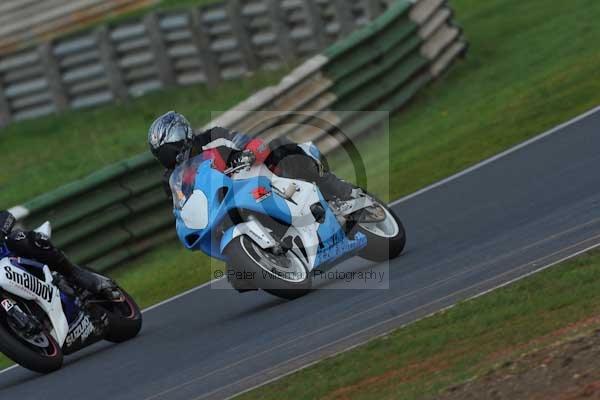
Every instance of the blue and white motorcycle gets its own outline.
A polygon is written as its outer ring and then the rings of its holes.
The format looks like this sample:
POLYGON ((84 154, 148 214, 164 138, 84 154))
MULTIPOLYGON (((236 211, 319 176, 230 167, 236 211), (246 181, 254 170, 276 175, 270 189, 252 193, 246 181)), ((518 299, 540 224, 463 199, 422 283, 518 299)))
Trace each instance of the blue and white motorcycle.
MULTIPOLYGON (((122 289, 117 286, 110 293, 94 294, 70 285, 64 278, 55 272, 51 272, 47 266, 31 260, 15 257, 0 241, 0 352, 25 368, 42 373, 48 373, 59 369, 62 365, 64 355, 71 354, 101 340, 121 342, 131 339, 139 333, 142 323, 142 315, 134 300, 122 289)), ((50 237, 51 230, 49 222, 36 230, 50 237)))
MULTIPOLYGON (((355 255, 374 261, 384 261, 399 256, 405 245, 405 231, 399 218, 385 204, 358 188, 353 193, 353 198, 348 201, 327 202, 316 185, 310 182, 277 176, 264 165, 241 164, 222 173, 213 167, 211 161, 198 156, 183 163, 172 174, 170 182, 173 197, 178 237, 186 248, 201 251, 212 257, 225 261, 227 266, 226 276, 233 287, 241 292, 260 289, 282 298, 293 299, 306 294, 311 288, 313 270, 327 268, 355 255)), ((311 142, 300 145, 317 163, 321 162, 318 150, 311 142)))

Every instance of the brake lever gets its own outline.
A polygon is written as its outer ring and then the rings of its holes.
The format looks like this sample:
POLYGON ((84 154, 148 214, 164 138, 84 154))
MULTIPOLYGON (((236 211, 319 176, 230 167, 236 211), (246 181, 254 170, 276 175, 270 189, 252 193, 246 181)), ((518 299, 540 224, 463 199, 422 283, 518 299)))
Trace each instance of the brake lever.
POLYGON ((230 167, 223 172, 226 175, 230 175, 243 169, 245 169, 251 167, 252 164, 248 163, 246 163, 234 167, 230 167))

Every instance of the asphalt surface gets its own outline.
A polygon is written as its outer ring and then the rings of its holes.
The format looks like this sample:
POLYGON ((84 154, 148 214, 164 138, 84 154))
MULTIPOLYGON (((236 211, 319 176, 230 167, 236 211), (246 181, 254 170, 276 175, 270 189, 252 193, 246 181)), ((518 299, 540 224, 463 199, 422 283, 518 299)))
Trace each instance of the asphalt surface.
MULTIPOLYGON (((44 377, 17 367, 0 375, 0 399, 99 399, 124 400, 224 398, 422 317, 458 301, 485 291, 587 248, 600 243, 600 110, 535 142, 446 183, 393 206, 405 222, 409 237, 405 254, 389 264, 389 290, 341 290, 342 282, 317 280, 322 289, 294 302, 285 302, 261 292, 239 294, 231 290, 215 290, 205 287, 145 313, 143 333, 133 341, 119 345, 101 344, 67 359, 65 368, 53 374, 44 377)), ((341 266, 338 271, 365 271, 388 272, 388 267, 352 258, 341 266)))

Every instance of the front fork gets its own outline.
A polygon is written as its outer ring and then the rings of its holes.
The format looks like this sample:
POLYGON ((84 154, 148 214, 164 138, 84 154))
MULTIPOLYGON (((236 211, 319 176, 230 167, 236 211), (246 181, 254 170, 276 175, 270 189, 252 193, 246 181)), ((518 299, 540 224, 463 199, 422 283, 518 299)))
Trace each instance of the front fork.
POLYGON ((0 294, 0 304, 7 316, 7 319, 13 327, 27 335, 32 335, 40 333, 43 330, 42 325, 34 316, 24 312, 18 304, 13 299, 9 297, 2 291, 0 294))

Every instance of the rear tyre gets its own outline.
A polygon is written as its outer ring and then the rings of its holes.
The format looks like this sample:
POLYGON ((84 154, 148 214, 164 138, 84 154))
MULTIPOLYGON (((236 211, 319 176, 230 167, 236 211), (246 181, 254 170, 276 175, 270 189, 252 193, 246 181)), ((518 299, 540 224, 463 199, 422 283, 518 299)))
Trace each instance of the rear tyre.
POLYGON ((312 289, 312 278, 302 258, 291 250, 281 255, 277 255, 268 250, 263 249, 248 237, 243 235, 232 240, 223 253, 230 259, 228 266, 228 279, 234 288, 243 290, 254 289, 261 289, 275 296, 289 300, 295 299, 304 296, 312 289))
POLYGON ((141 329, 142 325, 142 314, 139 307, 130 295, 124 290, 119 288, 123 298, 122 301, 116 301, 101 303, 101 307, 107 311, 108 317, 108 326, 105 338, 108 341, 118 343, 129 340, 137 336, 141 329))
MULTIPOLYGON (((6 313, 2 310, 0 317, 0 351, 16 363, 32 371, 45 374, 55 371, 61 368, 63 363, 63 353, 61 348, 52 335, 44 330, 35 336, 26 338, 11 327, 8 321, 6 313)), ((19 304, 22 309, 25 308, 19 304)))
POLYGON ((399 256, 402 252, 405 246, 406 240, 406 235, 404 227, 399 217, 383 202, 369 194, 386 217, 384 221, 373 223, 358 222, 358 230, 367 236, 367 247, 360 252, 359 256, 368 260, 377 262, 381 262, 393 259, 399 256))

